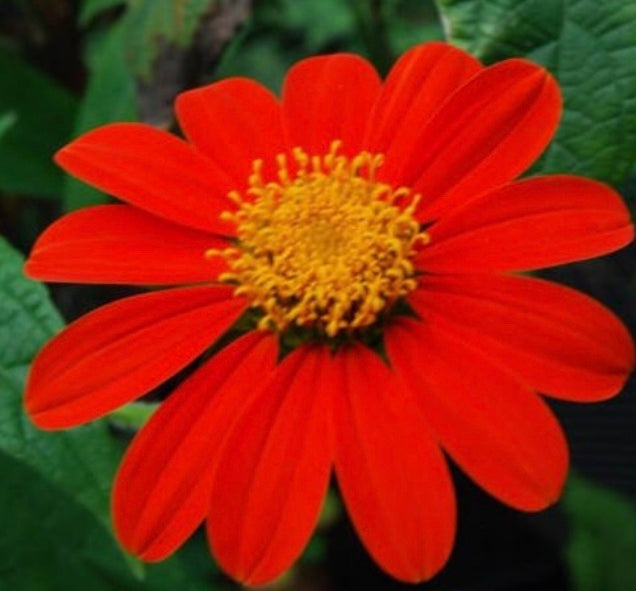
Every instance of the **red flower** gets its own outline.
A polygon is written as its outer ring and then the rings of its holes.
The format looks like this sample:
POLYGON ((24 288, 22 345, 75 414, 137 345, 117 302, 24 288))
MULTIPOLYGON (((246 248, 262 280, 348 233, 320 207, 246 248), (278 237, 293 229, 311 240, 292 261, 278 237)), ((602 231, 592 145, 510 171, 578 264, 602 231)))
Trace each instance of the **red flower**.
POLYGON ((280 101, 257 83, 231 78, 181 95, 175 108, 188 142, 139 123, 113 124, 89 132, 59 151, 56 160, 66 171, 128 203, 93 207, 65 216, 42 234, 26 265, 28 275, 42 280, 187 286, 130 297, 100 308, 71 324, 42 350, 31 371, 26 394, 27 412, 41 428, 65 428, 95 419, 153 389, 211 347, 240 318, 246 333, 208 359, 171 395, 132 442, 116 479, 113 502, 115 528, 122 545, 145 560, 159 560, 170 554, 206 519, 212 551, 223 568, 235 578, 255 585, 273 579, 292 563, 311 536, 333 467, 347 508, 364 544, 381 567, 402 581, 431 578, 449 558, 455 530, 455 497, 442 449, 478 484, 505 503, 523 510, 539 510, 558 499, 569 458, 562 430, 538 392, 566 400, 595 401, 618 393, 634 363, 633 343, 623 325, 602 305, 566 287, 516 273, 608 253, 628 243, 634 236, 627 209, 613 190, 595 181, 564 175, 513 180, 538 157, 554 133, 561 109, 558 86, 545 70, 517 58, 484 68, 465 52, 434 42, 404 53, 382 85, 374 69, 361 58, 345 54, 307 59, 290 69, 280 101))

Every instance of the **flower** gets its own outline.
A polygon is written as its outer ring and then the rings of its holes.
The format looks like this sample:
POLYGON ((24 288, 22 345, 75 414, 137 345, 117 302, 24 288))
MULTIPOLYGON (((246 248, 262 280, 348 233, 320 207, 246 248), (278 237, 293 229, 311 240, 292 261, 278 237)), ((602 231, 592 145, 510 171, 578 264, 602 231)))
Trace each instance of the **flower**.
POLYGON ((345 54, 308 58, 291 67, 280 100, 253 81, 234 77, 179 95, 175 110, 188 141, 139 123, 111 124, 87 133, 60 150, 55 161, 68 172, 127 203, 92 207, 62 217, 40 236, 26 264, 26 274, 41 280, 172 286, 108 304, 72 323, 41 350, 27 379, 26 410, 43 429, 68 428, 94 419, 146 393, 207 352, 232 327, 243 334, 213 353, 179 386, 135 437, 117 474, 112 505, 117 536, 126 549, 150 562, 168 556, 206 519, 212 552, 229 575, 249 584, 265 583, 283 572, 301 552, 313 531, 333 468, 349 514, 366 548, 383 569, 404 582, 428 579, 444 565, 452 549, 456 522, 454 492, 442 449, 481 487, 508 505, 532 512, 557 500, 567 472, 568 454, 563 432, 539 393, 571 401, 598 401, 618 393, 634 364, 634 348, 628 332, 612 313, 582 293, 520 273, 599 255, 622 247, 634 237, 628 211, 614 190, 591 179, 562 175, 515 180, 542 152, 555 131, 562 107, 557 83, 543 68, 516 58, 485 68, 465 52, 442 43, 428 43, 404 53, 383 83, 365 59, 345 54))

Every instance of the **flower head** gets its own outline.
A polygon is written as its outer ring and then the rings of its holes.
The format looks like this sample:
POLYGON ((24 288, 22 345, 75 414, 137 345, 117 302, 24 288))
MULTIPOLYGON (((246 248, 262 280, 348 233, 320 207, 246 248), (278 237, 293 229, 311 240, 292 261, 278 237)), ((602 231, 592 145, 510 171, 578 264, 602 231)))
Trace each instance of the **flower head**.
POLYGON ((71 174, 121 199, 126 204, 91 207, 63 217, 40 236, 26 265, 28 275, 45 280, 172 286, 109 304, 77 320, 45 346, 34 363, 27 385, 26 410, 41 428, 65 428, 95 419, 148 392, 208 351, 232 326, 245 332, 203 360, 137 434, 120 467, 113 493, 114 526, 122 545, 145 560, 160 560, 174 551, 206 519, 212 552, 226 572, 249 584, 265 583, 283 572, 301 552, 313 529, 333 469, 357 533, 380 567, 403 581, 418 581, 433 576, 449 558, 455 531, 455 499, 443 450, 477 483, 503 502, 523 510, 539 510, 558 499, 567 471, 568 451, 560 426, 538 393, 574 401, 597 401, 618 393, 634 364, 633 340, 612 313, 579 292, 518 273, 595 256, 620 248, 634 237, 628 211, 612 188, 569 174, 515 180, 540 155, 555 131, 561 108, 557 84, 544 69, 518 58, 484 68, 468 54, 439 42, 414 47, 400 58, 383 84, 365 59, 343 54, 306 59, 290 69, 280 100, 252 80, 233 78, 181 94, 176 113, 188 141, 135 122, 108 125, 83 135, 57 153, 56 161, 71 174))
POLYGON ((225 218, 236 222, 237 246, 221 251, 209 251, 210 256, 225 255, 232 271, 221 275, 219 280, 238 283, 235 295, 246 295, 252 306, 263 311, 258 327, 283 332, 292 326, 314 329, 315 334, 332 337, 374 325, 381 313, 416 287, 415 268, 411 260, 416 251, 416 244, 427 242, 427 235, 413 215, 416 202, 405 208, 394 204, 397 198, 408 196, 408 189, 395 190, 374 178, 382 157, 363 152, 351 159, 337 154, 338 142, 334 142, 327 156, 310 158, 300 147, 293 151, 298 170, 291 176, 283 154, 277 182, 265 182, 260 171, 262 161, 256 161, 254 174, 250 178, 249 199, 244 201, 238 194, 229 194, 240 207, 236 213, 226 212, 225 218))

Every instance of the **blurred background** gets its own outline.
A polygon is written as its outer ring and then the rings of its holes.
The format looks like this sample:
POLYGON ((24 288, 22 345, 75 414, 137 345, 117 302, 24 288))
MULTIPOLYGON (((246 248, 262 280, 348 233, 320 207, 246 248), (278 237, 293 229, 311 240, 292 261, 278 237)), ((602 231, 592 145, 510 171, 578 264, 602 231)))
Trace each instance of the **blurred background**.
MULTIPOLYGON (((50 160, 55 150, 84 131, 110 121, 139 120, 177 132, 171 107, 176 93, 231 75, 251 76, 278 92, 286 69, 296 60, 317 53, 352 51, 368 57, 383 75, 400 53, 418 42, 444 38, 470 51, 486 63, 520 55, 546 65, 559 80, 565 96, 565 110, 558 136, 531 173, 575 172, 612 184, 636 208, 636 1, 630 0, 283 0, 0 0, 0 415, 0 591, 227 590, 238 588, 215 568, 200 531, 171 560, 147 566, 122 553, 110 534, 109 492, 113 474, 126 443, 170 387, 97 423, 66 432, 44 433, 33 429, 20 407, 24 376, 35 353, 62 325, 94 307, 132 291, 119 287, 42 286, 21 277, 22 259, 45 226, 65 212, 110 200, 107 196, 64 175, 50 160)), ((496 503, 455 470, 459 499, 459 533, 454 555, 441 575, 418 588, 442 591, 636 591, 636 385, 634 379, 617 399, 593 406, 551 403, 565 427, 572 451, 572 475, 561 504, 541 514, 522 514, 496 503)), ((327 500, 318 529, 300 562, 271 588, 283 590, 409 589, 385 576, 370 561, 351 529, 334 486, 327 500)), ((598 260, 550 270, 543 275, 585 291, 610 307, 636 332, 636 248, 632 247, 598 260)))

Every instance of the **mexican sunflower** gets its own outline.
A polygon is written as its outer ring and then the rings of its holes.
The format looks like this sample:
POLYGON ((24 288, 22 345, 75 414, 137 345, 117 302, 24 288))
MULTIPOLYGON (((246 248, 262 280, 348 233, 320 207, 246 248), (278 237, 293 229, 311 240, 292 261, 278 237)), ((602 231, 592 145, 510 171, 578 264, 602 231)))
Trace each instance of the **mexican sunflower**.
POLYGON ((205 520, 212 553, 226 572, 249 585, 271 581, 298 557, 314 529, 333 470, 347 510, 367 550, 385 571, 406 582, 432 577, 450 557, 456 526, 454 491, 444 453, 479 485, 507 505, 529 512, 557 501, 567 472, 568 453, 564 434, 540 394, 581 403, 605 399, 619 392, 635 361, 630 334, 610 311, 580 292, 521 273, 595 256, 623 247, 634 236, 627 209, 612 188, 570 174, 516 179, 545 150, 562 112, 558 84, 543 68, 517 58, 485 68, 469 54, 443 43, 429 43, 402 54, 383 84, 367 60, 343 53, 304 59, 289 69, 280 99, 252 80, 232 77, 179 95, 175 111, 186 140, 140 123, 109 124, 84 134, 57 152, 56 162, 69 173, 125 202, 86 208, 63 217, 41 234, 25 266, 28 276, 48 281, 166 286, 117 301, 77 319, 45 346, 33 364, 26 390, 26 411, 40 428, 60 429, 91 421, 149 392, 197 359, 197 369, 177 387, 135 437, 118 470, 112 500, 115 532, 124 547, 144 560, 157 561, 173 553, 205 520))

